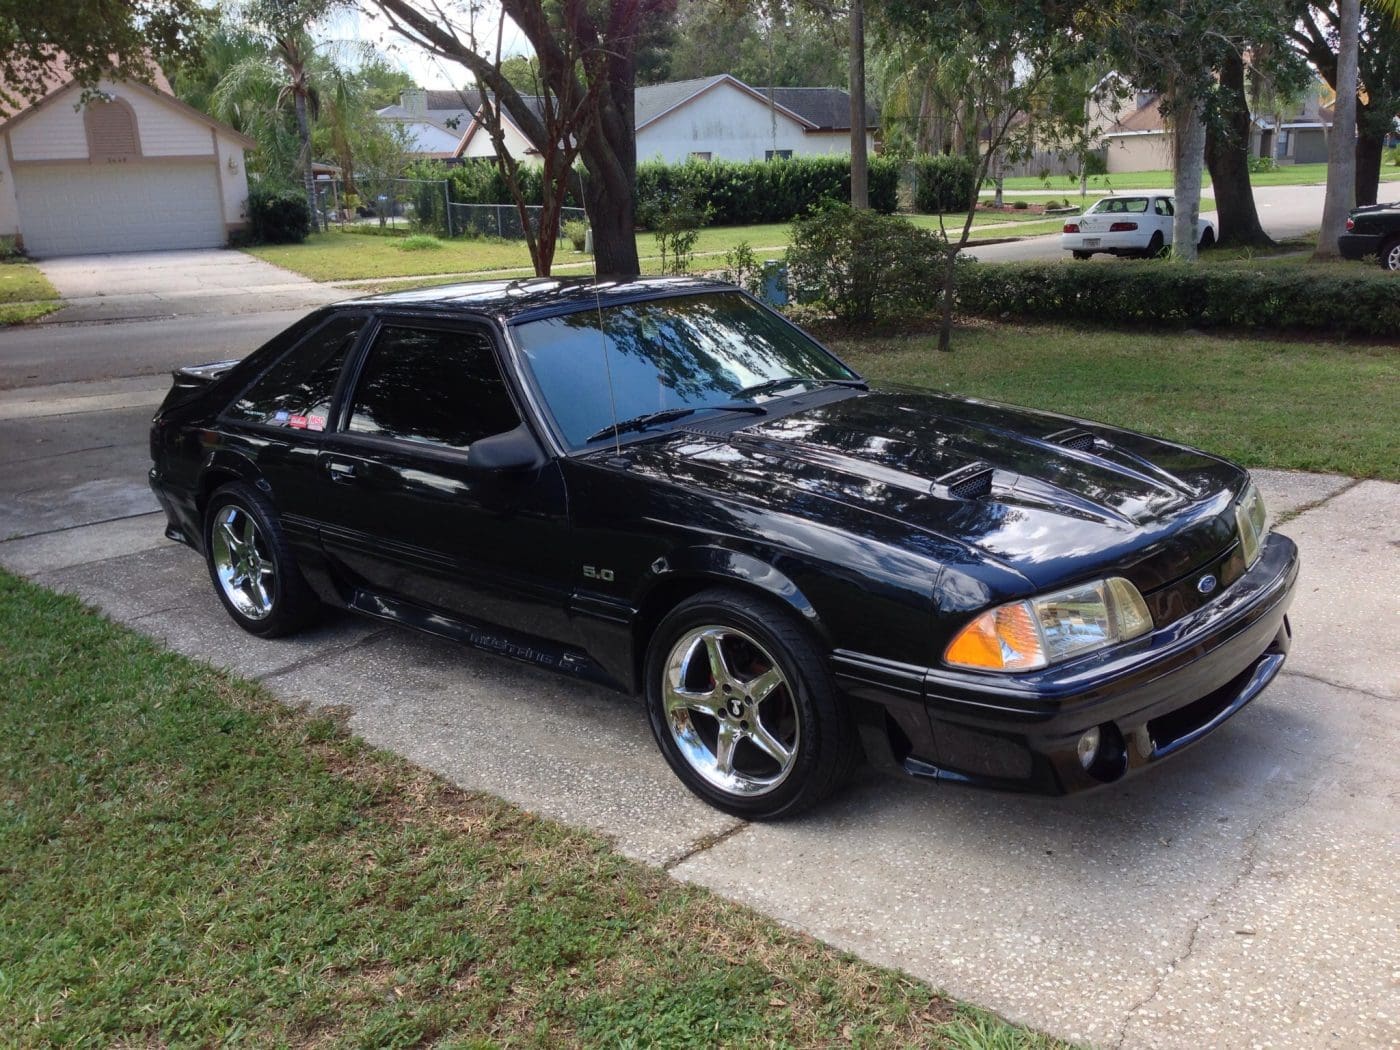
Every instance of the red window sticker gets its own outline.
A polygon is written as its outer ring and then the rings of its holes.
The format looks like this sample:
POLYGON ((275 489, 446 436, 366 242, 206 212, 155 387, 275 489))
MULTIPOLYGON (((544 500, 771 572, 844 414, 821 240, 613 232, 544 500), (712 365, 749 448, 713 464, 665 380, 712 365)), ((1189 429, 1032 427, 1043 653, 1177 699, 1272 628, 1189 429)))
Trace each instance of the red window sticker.
POLYGON ((307 417, 307 429, 314 431, 323 431, 325 427, 325 416, 312 415, 307 417))
POLYGON ((303 415, 292 415, 289 420, 288 424, 291 428, 300 429, 306 429, 308 425, 307 417, 303 415))

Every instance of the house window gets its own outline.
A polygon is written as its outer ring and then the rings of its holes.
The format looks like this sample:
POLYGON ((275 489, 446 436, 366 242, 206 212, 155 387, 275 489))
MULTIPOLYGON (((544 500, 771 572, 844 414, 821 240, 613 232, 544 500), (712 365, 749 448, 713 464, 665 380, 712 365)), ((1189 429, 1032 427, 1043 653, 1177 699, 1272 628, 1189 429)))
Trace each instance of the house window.
POLYGON ((108 100, 93 100, 86 105, 84 115, 90 158, 93 162, 119 162, 140 157, 138 130, 135 113, 129 103, 119 97, 108 100))
POLYGON ((765 151, 765 160, 782 160, 791 159, 793 152, 791 149, 782 149, 778 150, 769 150, 765 151))
POLYGON ((1295 146, 1293 133, 1289 130, 1281 130, 1279 137, 1278 157, 1281 159, 1293 156, 1295 146))
POLYGON ((688 158, 691 162, 709 163, 712 159, 712 152, 708 151, 691 151, 688 158))

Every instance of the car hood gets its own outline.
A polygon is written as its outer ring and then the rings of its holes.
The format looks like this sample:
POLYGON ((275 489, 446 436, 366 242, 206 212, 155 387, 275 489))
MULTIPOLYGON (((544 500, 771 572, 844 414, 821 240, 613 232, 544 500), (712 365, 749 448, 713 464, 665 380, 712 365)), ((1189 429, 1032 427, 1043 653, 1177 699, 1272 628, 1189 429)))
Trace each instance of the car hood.
POLYGON ((731 422, 693 425, 650 447, 657 468, 676 483, 709 488, 722 497, 746 497, 849 529, 853 510, 920 530, 1016 571, 1038 590, 1105 572, 1121 573, 1146 593, 1184 575, 1226 549, 1235 539, 1233 504, 1247 477, 1239 467, 1201 452, 1120 429, 994 403, 921 392, 879 391, 808 396, 811 406, 734 430, 731 422))

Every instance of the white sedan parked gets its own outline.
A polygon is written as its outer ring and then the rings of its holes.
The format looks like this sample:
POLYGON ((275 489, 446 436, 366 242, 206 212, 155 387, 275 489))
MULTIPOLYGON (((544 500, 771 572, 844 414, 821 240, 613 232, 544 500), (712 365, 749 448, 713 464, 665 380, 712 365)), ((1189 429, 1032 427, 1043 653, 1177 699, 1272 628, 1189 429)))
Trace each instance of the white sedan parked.
MULTIPOLYGON (((1098 201, 1081 216, 1070 220, 1063 226, 1061 248, 1072 252, 1075 259, 1087 259, 1099 252, 1122 256, 1156 256, 1173 243, 1174 202, 1170 195, 1149 194, 1140 196, 1111 196, 1098 201)), ((1208 248, 1216 242, 1215 229, 1208 220, 1197 219, 1197 238, 1199 247, 1208 248)))

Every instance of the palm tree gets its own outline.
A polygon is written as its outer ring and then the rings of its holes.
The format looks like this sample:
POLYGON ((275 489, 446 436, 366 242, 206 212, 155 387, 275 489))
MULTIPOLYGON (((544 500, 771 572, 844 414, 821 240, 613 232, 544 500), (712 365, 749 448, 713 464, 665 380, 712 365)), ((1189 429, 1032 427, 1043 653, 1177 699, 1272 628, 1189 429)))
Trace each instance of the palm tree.
POLYGON ((312 67, 317 45, 306 31, 286 28, 279 32, 260 32, 250 27, 253 37, 261 37, 264 50, 241 58, 227 69, 210 94, 210 105, 214 115, 252 133, 254 126, 263 130, 266 138, 255 135, 260 143, 268 142, 276 148, 281 137, 276 130, 289 106, 294 116, 298 148, 292 171, 299 175, 305 190, 314 228, 318 226, 312 159, 312 124, 319 118, 321 107, 321 89, 312 67))

